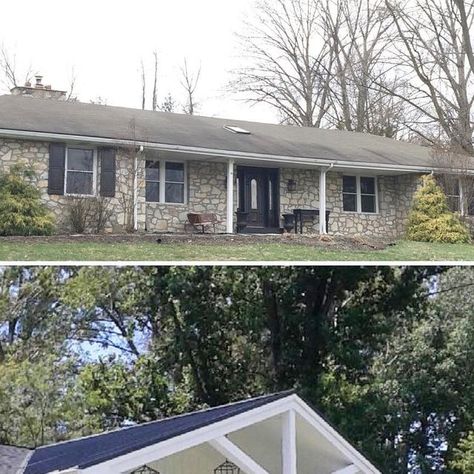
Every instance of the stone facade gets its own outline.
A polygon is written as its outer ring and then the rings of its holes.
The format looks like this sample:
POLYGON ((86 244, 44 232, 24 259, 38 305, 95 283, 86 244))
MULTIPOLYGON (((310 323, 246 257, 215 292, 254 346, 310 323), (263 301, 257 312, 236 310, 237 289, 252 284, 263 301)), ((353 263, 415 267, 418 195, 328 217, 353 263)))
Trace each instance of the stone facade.
POLYGON ((226 206, 226 164, 222 163, 197 161, 190 161, 186 164, 187 184, 187 204, 146 203, 146 230, 164 232, 183 232, 187 218, 187 213, 192 212, 215 213, 222 223, 216 228, 218 232, 225 232, 226 206))
MULTIPOLYGON (((133 182, 137 182, 137 226, 139 231, 158 232, 183 232, 188 212, 205 212, 217 214, 221 222, 217 229, 220 233, 225 231, 226 208, 226 164, 212 161, 187 161, 186 166, 186 204, 145 203, 144 162, 143 156, 137 160, 137 170, 134 169, 134 159, 125 149, 117 152, 117 176, 116 197, 108 199, 112 215, 107 231, 122 232, 130 221, 133 213, 133 182)), ((381 176, 377 178, 379 212, 375 214, 351 213, 342 211, 342 173, 327 172, 327 208, 331 213, 329 221, 329 234, 366 235, 393 238, 403 235, 407 216, 420 176, 415 174, 381 176)), ((35 183, 38 187, 46 204, 56 216, 58 232, 71 232, 67 219, 67 208, 74 198, 65 196, 50 196, 47 192, 49 149, 48 143, 42 142, 0 139, 0 171, 9 169, 13 164, 22 163, 32 168, 36 174, 35 183)), ((291 211, 295 208, 319 208, 319 171, 314 169, 280 168, 280 215, 291 211), (294 180, 297 189, 290 192, 288 188, 288 180, 294 180)), ((318 233, 319 226, 316 218, 315 222, 306 224, 306 232, 318 233)), ((235 186, 234 205, 237 206, 237 186, 235 186)))

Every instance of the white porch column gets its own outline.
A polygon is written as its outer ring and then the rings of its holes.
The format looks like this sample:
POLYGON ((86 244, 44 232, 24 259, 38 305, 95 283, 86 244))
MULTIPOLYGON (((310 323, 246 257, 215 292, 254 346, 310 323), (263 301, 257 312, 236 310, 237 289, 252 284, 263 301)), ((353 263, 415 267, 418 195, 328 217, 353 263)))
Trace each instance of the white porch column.
POLYGON ((294 410, 290 410, 283 414, 282 427, 282 474, 297 474, 296 436, 296 418, 294 410))
POLYGON ((209 441, 209 444, 226 458, 248 474, 270 474, 258 464, 249 456, 245 453, 236 445, 224 436, 217 438, 209 441))
POLYGON ((231 235, 234 231, 233 226, 234 190, 234 160, 229 159, 227 169, 227 201, 226 224, 226 232, 231 235))
POLYGON ((319 230, 321 235, 327 234, 326 227, 326 179, 327 169, 320 169, 319 192, 319 230))

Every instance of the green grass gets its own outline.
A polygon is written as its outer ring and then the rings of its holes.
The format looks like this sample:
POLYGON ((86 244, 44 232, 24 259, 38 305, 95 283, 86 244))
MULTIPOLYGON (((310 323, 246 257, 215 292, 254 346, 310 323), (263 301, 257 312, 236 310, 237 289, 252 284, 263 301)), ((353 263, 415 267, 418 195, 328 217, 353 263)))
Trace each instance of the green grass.
POLYGON ((0 261, 124 261, 237 261, 401 261, 451 261, 455 260, 474 261, 474 245, 466 244, 435 244, 401 241, 395 245, 382 250, 358 251, 328 250, 309 246, 272 243, 229 245, 224 244, 204 245, 177 243, 160 245, 152 242, 134 243, 88 243, 80 242, 68 243, 26 242, 0 241, 0 261))

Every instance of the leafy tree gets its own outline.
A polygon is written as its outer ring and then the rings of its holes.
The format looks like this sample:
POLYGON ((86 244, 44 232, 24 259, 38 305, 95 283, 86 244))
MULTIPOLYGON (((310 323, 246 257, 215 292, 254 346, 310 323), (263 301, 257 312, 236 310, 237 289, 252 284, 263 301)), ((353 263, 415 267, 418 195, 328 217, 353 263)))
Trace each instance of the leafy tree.
POLYGON ((81 432, 77 428, 77 423, 82 419, 79 400, 75 400, 73 387, 75 382, 71 374, 73 369, 71 360, 65 362, 57 360, 50 356, 41 361, 24 360, 19 362, 12 359, 7 361, 0 365, 0 442, 34 447, 71 437, 81 432))
POLYGON ((52 233, 54 228, 54 219, 52 214, 47 211, 40 198, 40 191, 34 186, 27 181, 33 177, 31 172, 20 166, 14 166, 9 172, 0 176, 0 235, 48 235, 52 233))
POLYGON ((412 208, 409 215, 407 229, 407 236, 410 240, 426 242, 465 243, 470 241, 469 232, 457 215, 449 210, 445 194, 432 175, 427 175, 422 177, 422 185, 415 194, 412 208))
POLYGON ((454 457, 450 465, 455 469, 464 474, 468 474, 474 472, 474 432, 470 432, 467 437, 463 439, 459 442, 459 446, 454 451, 454 457))

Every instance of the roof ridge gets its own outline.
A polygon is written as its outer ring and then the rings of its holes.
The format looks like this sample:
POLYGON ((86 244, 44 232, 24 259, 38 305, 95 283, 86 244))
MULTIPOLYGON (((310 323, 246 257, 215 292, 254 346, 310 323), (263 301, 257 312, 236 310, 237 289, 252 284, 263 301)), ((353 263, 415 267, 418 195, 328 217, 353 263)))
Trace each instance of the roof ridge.
POLYGON ((282 391, 269 394, 261 395, 212 407, 204 408, 190 412, 176 415, 146 422, 133 424, 134 425, 119 427, 106 431, 68 440, 61 441, 37 447, 38 448, 26 448, 35 451, 37 451, 49 448, 55 446, 63 445, 97 437, 122 431, 160 423, 168 420, 172 420, 194 415, 195 414, 213 411, 219 409, 236 405, 242 404, 253 401, 257 401, 266 398, 270 398, 281 395, 283 399, 283 395, 289 396, 297 392, 293 389, 282 391))

